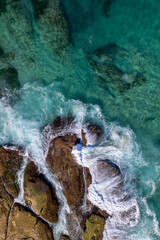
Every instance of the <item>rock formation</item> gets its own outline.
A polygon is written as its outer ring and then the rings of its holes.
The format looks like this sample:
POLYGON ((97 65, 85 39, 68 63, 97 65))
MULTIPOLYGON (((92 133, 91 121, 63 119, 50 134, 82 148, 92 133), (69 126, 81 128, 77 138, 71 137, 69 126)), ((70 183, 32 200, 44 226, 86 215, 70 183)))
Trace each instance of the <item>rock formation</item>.
POLYGON ((55 191, 52 186, 46 179, 44 175, 39 173, 38 169, 34 163, 30 162, 27 166, 26 168, 25 175, 24 190, 25 194, 25 198, 27 206, 32 207, 35 213, 43 218, 49 222, 54 223, 58 221, 58 200, 55 191))
MULTIPOLYGON (((26 207, 19 203, 14 202, 14 199, 18 196, 19 188, 17 181, 17 174, 23 162, 23 158, 18 150, 6 149, 2 147, 0 149, 0 215, 1 213, 0 223, 2 227, 0 230, 0 238, 9 240, 16 239, 43 239, 49 240, 54 239, 52 230, 48 223, 58 223, 58 212, 60 204, 53 185, 48 181, 47 177, 41 173, 35 163, 29 159, 27 160, 29 161, 25 169, 24 180, 24 196, 26 207)), ((53 138, 50 142, 46 161, 51 170, 61 185, 71 212, 67 216, 67 227, 69 236, 63 234, 60 238, 61 240, 102 239, 105 221, 109 215, 92 204, 87 198, 88 188, 92 181, 92 178, 89 169, 78 164, 74 158, 72 151, 73 147, 77 144, 82 144, 83 148, 87 146, 86 132, 82 128, 81 135, 81 140, 76 134, 68 133, 60 135, 61 131, 68 128, 74 122, 72 117, 62 119, 58 118, 44 129, 44 134, 48 126, 51 135, 56 132, 60 134, 53 138)), ((102 134, 102 129, 95 125, 87 123, 87 127, 91 134, 96 135, 98 139, 102 134)), ((97 167, 101 168, 101 164, 97 167)))

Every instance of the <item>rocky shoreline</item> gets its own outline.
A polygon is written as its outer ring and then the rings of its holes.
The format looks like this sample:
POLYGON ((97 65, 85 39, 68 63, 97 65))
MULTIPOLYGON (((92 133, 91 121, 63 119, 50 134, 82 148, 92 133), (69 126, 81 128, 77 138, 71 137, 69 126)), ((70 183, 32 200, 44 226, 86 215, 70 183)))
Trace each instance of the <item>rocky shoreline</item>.
MULTIPOLYGON (((57 196, 54 188, 45 175, 40 172, 34 161, 28 159, 28 163, 25 169, 24 180, 24 192, 25 206, 15 201, 19 193, 19 186, 17 182, 17 174, 23 163, 23 158, 21 154, 22 149, 18 150, 12 150, 5 147, 0 147, 0 216, 1 214, 0 222, 1 226, 0 235, 0 239, 32 239, 36 240, 41 239, 54 239, 54 224, 58 222, 59 211, 61 204, 57 196)), ((50 141, 46 162, 53 173, 61 185, 62 189, 67 201, 70 210, 67 216, 67 226, 68 234, 60 237, 61 240, 68 239, 73 240, 88 239, 102 239, 103 235, 104 227, 108 214, 92 204, 89 200, 84 201, 84 197, 88 192, 88 188, 91 183, 92 179, 89 169, 81 167, 74 159, 72 152, 73 147, 81 142, 84 147, 86 146, 87 142, 83 129, 81 139, 75 134, 69 133, 71 134, 59 135, 50 141)), ((65 120, 65 124, 62 124, 61 118, 57 118, 52 125, 52 131, 61 130, 69 125, 72 120, 68 121, 65 120)), ((99 132, 99 128, 96 134, 96 126, 91 126, 91 131, 98 136, 99 132)))

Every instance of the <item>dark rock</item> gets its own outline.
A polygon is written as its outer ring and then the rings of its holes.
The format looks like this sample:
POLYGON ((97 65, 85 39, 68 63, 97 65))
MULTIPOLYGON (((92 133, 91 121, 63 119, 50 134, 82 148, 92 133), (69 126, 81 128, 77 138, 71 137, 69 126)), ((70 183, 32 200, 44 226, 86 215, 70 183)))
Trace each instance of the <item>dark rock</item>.
POLYGON ((70 116, 71 117, 60 118, 62 117, 57 117, 50 125, 50 126, 52 130, 57 129, 55 130, 60 129, 60 130, 68 126, 73 122, 74 118, 70 116))
POLYGON ((10 68, 1 69, 0 72, 0 78, 1 82, 3 79, 9 87, 14 88, 20 88, 20 84, 18 78, 18 73, 16 69, 12 67, 8 67, 10 68))
POLYGON ((4 51, 0 46, 0 57, 3 57, 4 55, 4 51))
POLYGON ((103 6, 103 10, 106 17, 109 17, 109 14, 111 7, 115 0, 106 0, 103 6))
POLYGON ((108 179, 109 178, 120 175, 121 174, 120 171, 119 167, 111 161, 107 159, 103 160, 98 160, 97 163, 97 176, 100 181, 102 181, 106 179, 106 175, 108 179), (98 175, 99 172, 99 177, 98 175))
POLYGON ((50 0, 31 0, 33 6, 34 12, 34 14, 36 18, 40 18, 38 17, 42 14, 44 14, 44 12, 48 5, 49 1, 50 0))
POLYGON ((94 52, 92 56, 98 59, 99 59, 99 61, 103 63, 103 62, 108 60, 108 58, 112 58, 110 59, 114 60, 116 55, 119 54, 119 53, 121 49, 116 43, 111 43, 107 44, 107 45, 96 50, 94 52))
POLYGON ((3 14, 6 10, 6 0, 0 0, 0 17, 2 12, 3 14))
POLYGON ((89 123, 88 128, 91 132, 92 134, 96 134, 97 138, 100 138, 102 136, 103 132, 102 128, 99 126, 95 124, 90 124, 89 123))
POLYGON ((35 213, 43 218, 48 221, 54 223, 58 221, 58 200, 56 195, 55 190, 52 185, 48 182, 44 175, 39 173, 37 166, 32 162, 31 162, 27 165, 25 173, 25 178, 24 187, 26 204, 33 207, 35 213))
POLYGON ((82 140, 82 145, 85 147, 87 143, 87 140, 85 136, 86 134, 82 128, 81 132, 82 140))
POLYGON ((145 75, 144 77, 143 73, 137 73, 132 84, 134 87, 138 87, 141 86, 146 83, 146 80, 147 82, 145 75))
POLYGON ((68 236, 64 235, 62 235, 60 239, 61 240, 70 240, 70 238, 68 236))
POLYGON ((92 61, 91 65, 92 65, 95 71, 95 75, 98 77, 101 87, 114 97, 115 97, 117 92, 122 93, 125 91, 130 89, 131 85, 130 83, 126 82, 123 78, 124 72, 115 65, 113 64, 107 63, 103 64, 92 61))

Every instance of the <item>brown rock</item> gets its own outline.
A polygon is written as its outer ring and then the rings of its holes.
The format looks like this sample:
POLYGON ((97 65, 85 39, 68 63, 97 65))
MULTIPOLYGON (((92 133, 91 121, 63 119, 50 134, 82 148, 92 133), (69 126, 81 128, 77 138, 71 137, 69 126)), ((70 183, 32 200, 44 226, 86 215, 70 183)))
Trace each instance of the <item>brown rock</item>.
POLYGON ((84 232, 83 233, 83 240, 102 240, 103 238, 103 234, 105 222, 105 220, 102 216, 93 214, 87 219, 86 224, 86 228, 84 232))
POLYGON ((49 166, 53 171, 56 175, 63 188, 65 196, 66 196, 68 203, 71 207, 71 205, 78 207, 81 206, 83 200, 84 192, 83 167, 79 165, 76 162, 73 158, 72 153, 71 155, 72 148, 75 144, 77 139, 76 135, 67 135, 65 136, 57 137, 51 142, 49 151, 46 160, 49 166))
POLYGON ((5 188, 5 187, 1 181, 0 184, 0 227, 1 225, 0 230, 0 238, 1 240, 5 240, 6 239, 7 229, 8 222, 9 216, 13 202, 13 198, 8 194, 5 188))
POLYGON ((29 207, 31 205, 33 208, 35 213, 43 218, 48 221, 54 223, 58 221, 58 202, 55 190, 52 185, 48 182, 46 182, 44 175, 40 174, 36 165, 32 162, 31 162, 27 165, 25 173, 25 180, 24 184, 25 196, 26 203, 29 207))
POLYGON ((97 135, 97 138, 101 137, 101 136, 103 132, 101 128, 97 125, 93 124, 89 124, 88 127, 88 128, 92 133, 97 135))
POLYGON ((60 239, 61 240, 70 240, 70 238, 68 236, 64 235, 62 235, 60 239))
POLYGON ((85 134, 82 128, 81 133, 82 139, 82 143, 84 147, 87 145, 87 141, 86 136, 85 138, 86 132, 85 134))
POLYGON ((21 155, 20 156, 18 151, 11 150, 0 147, 0 181, 2 181, 5 186, 6 190, 14 197, 17 197, 19 189, 18 185, 16 182, 17 172, 20 168, 22 161, 23 157, 21 155))
POLYGON ((53 236, 52 231, 48 224, 46 223, 41 219, 36 217, 36 215, 25 207, 24 207, 19 204, 14 204, 10 216, 10 221, 8 230, 8 234, 6 240, 15 240, 30 239, 39 240, 41 239, 46 240, 50 240, 54 239, 53 236))
MULTIPOLYGON (((86 200, 86 203, 84 197, 88 192, 88 188, 92 180, 91 175, 89 169, 78 164, 74 158, 72 154, 72 147, 80 141, 75 134, 67 134, 63 136, 59 136, 51 140, 49 149, 48 154, 46 160, 49 166, 53 172, 56 176, 62 187, 65 196, 69 205, 71 211, 67 218, 67 227, 70 240, 82 240, 82 231, 87 225, 86 220, 93 214, 99 216, 101 222, 101 218, 104 223, 108 216, 108 215, 105 211, 101 211, 98 207, 94 206, 90 201, 86 200)), ((58 131, 58 135, 65 126, 65 128, 69 127, 72 123, 73 119, 65 119, 57 118, 54 122, 44 129, 47 136, 52 136, 52 132, 58 131)), ((87 125, 88 130, 93 134, 95 134, 98 140, 102 135, 102 130, 99 126, 88 124, 87 125)), ((85 132, 82 130, 81 134, 82 138, 82 142, 83 146, 86 146, 87 140, 85 136, 85 132)), ((87 232, 84 232, 84 236, 90 236, 87 229, 87 232)), ((97 231, 96 228, 96 222, 93 225, 93 230, 97 231)), ((101 231, 98 236, 102 236, 103 231, 101 231)), ((103 229, 104 229, 104 224, 101 225, 103 229)), ((101 237, 96 239, 102 239, 101 237)), ((47 140, 52 138, 49 137, 47 140)), ((98 167, 101 168, 100 164, 98 167)))

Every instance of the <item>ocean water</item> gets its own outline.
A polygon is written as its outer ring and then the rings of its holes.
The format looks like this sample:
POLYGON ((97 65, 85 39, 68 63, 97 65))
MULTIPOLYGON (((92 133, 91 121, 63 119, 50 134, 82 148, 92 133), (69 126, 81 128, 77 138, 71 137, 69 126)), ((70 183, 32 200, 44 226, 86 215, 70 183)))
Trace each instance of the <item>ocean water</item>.
MULTIPOLYGON (((159 86, 160 70, 160 31, 159 27, 160 15, 160 2, 156 0, 141 0, 137 1, 131 0, 62 0, 62 15, 59 21, 63 23, 65 15, 67 27, 56 22, 57 25, 53 25, 49 18, 55 14, 48 11, 44 18, 36 18, 31 0, 11 1, 0 1, 0 92, 1 96, 0 103, 0 144, 5 145, 9 144, 24 147, 26 156, 30 155, 36 162, 48 175, 54 183, 54 176, 51 176, 45 164, 45 154, 44 150, 42 128, 59 116, 63 117, 73 115, 75 119, 75 123, 70 130, 79 134, 87 121, 100 125, 105 133, 101 142, 94 142, 94 136, 89 136, 88 148, 76 150, 77 158, 79 163, 90 167, 92 172, 97 171, 91 167, 98 157, 108 158, 120 168, 124 184, 123 194, 130 197, 130 202, 123 202, 121 196, 114 194, 112 190, 117 183, 108 178, 106 183, 101 180, 99 185, 91 187, 89 198, 115 216, 107 221, 104 233, 104 239, 151 240, 160 240, 160 205, 159 201, 160 195, 160 134, 159 130, 160 120, 160 90, 159 86), (16 69, 18 76, 16 88, 9 84, 14 76, 1 77, 1 70, 9 68, 16 69), (133 205, 137 206, 134 214, 135 220, 131 217, 121 222, 119 212, 124 211, 125 206, 133 205), (93 67, 95 60, 100 66, 104 64, 117 71, 108 76, 93 67), (104 199, 104 207, 99 199, 93 196, 95 190, 105 197, 104 189, 108 193, 116 198, 104 199), (96 50, 106 46, 105 50, 96 52, 96 50), (86 156, 90 159, 90 163, 85 163, 86 156), (56 53, 58 45, 60 54, 56 53), (60 46, 66 43, 65 49, 60 46), (60 29, 57 35, 56 29, 60 29), (79 154, 83 159, 78 158, 79 154)), ((57 191, 65 206, 61 212, 63 216, 67 210, 67 204, 57 182, 57 191)), ((65 221, 62 216, 61 221, 56 229, 58 238, 61 226, 65 221)), ((50 9, 54 9, 58 1, 50 0, 50 9)), ((22 175, 19 173, 19 181, 23 186, 22 175)), ((19 200, 23 203, 23 190, 19 200)))

